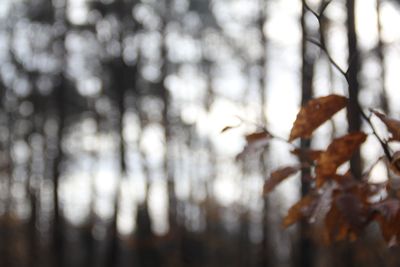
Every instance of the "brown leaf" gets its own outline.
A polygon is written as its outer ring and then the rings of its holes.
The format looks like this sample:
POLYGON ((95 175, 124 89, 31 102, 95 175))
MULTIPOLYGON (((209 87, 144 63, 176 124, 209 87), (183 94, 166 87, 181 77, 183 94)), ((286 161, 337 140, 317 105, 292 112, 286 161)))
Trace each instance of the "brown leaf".
POLYGON ((392 141, 392 140, 396 141, 400 141, 400 121, 398 120, 393 119, 377 111, 373 111, 373 112, 386 126, 388 130, 391 134, 393 136, 389 139, 392 141))
POLYGON ((353 175, 351 173, 349 169, 345 174, 336 174, 332 176, 332 179, 334 179, 339 187, 343 190, 345 189, 349 189, 353 187, 358 185, 358 180, 354 179, 353 175))
POLYGON ((371 206, 371 210, 374 212, 377 212, 381 214, 386 220, 390 220, 394 218, 398 213, 400 210, 400 201, 397 199, 387 199, 380 202, 376 203, 371 206))
POLYGON ((248 143, 250 143, 262 140, 269 139, 270 137, 269 133, 265 131, 260 131, 262 132, 257 132, 246 135, 245 138, 248 143))
POLYGON ((314 209, 311 216, 310 215, 309 222, 312 223, 318 223, 322 221, 323 220, 330 209, 331 208, 332 200, 333 193, 336 188, 336 185, 332 184, 328 184, 324 189, 324 190, 320 196, 319 200, 314 209))
POLYGON ((400 176, 400 151, 398 151, 394 153, 392 157, 392 161, 390 163, 389 168, 395 175, 400 176))
POLYGON ((309 138, 315 129, 331 118, 332 116, 347 105, 347 98, 339 95, 332 94, 332 95, 325 96, 310 100, 306 105, 301 108, 298 114, 293 126, 290 134, 289 141, 292 141, 299 137, 304 138, 309 138))
POLYGON ((355 229, 361 229, 367 220, 366 215, 366 211, 362 202, 357 196, 351 193, 344 193, 337 196, 335 200, 338 210, 342 213, 343 217, 350 226, 355 229))
POLYGON ((300 166, 293 166, 289 167, 286 167, 273 171, 270 177, 265 183, 263 189, 263 193, 264 195, 269 193, 281 182, 287 178, 300 170, 300 166))
POLYGON ((392 215, 390 219, 379 213, 375 217, 374 219, 379 223, 382 235, 386 242, 389 246, 397 245, 399 240, 400 240, 400 227, 399 229, 400 221, 400 212, 397 212, 393 217, 392 215))
POLYGON ((330 176, 334 176, 338 167, 342 164, 351 159, 352 155, 360 146, 366 139, 367 135, 362 132, 354 132, 333 140, 331 144, 328 146, 327 150, 322 153, 321 154, 317 161, 316 173, 317 179, 317 186, 319 187, 325 182, 326 178, 330 176))
POLYGON ((292 149, 291 153, 297 156, 301 162, 313 163, 313 162, 317 160, 323 151, 321 150, 304 149, 300 148, 297 148, 293 150, 292 149))
POLYGON ((254 153, 255 152, 267 145, 267 142, 268 144, 270 138, 270 134, 266 131, 260 131, 262 132, 257 132, 246 135, 245 138, 247 142, 241 153, 240 153, 236 156, 236 160, 241 160, 248 154, 254 153))
POLYGON ((348 239, 354 240, 357 236, 355 230, 357 230, 350 225, 346 220, 342 213, 336 204, 332 204, 330 211, 327 214, 325 218, 325 231, 323 236, 325 240, 328 244, 334 241, 340 241, 348 239))
POLYGON ((282 226, 286 228, 291 225, 304 218, 311 215, 317 203, 317 199, 315 196, 311 195, 307 195, 301 199, 294 205, 289 209, 288 213, 283 220, 282 226))

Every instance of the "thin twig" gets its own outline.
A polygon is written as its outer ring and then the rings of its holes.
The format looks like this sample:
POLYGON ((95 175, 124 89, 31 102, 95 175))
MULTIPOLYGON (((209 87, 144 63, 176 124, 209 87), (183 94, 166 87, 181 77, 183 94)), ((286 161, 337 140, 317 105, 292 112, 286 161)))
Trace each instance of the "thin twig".
POLYGON ((327 0, 329 1, 324 1, 321 5, 319 9, 319 13, 321 17, 322 15, 326 9, 332 1, 333 0, 327 0))
POLYGON ((353 66, 355 61, 356 55, 355 53, 354 55, 352 55, 349 61, 349 65, 347 70, 346 73, 346 81, 349 77, 349 74, 350 70, 353 66))
POLYGON ((357 104, 357 106, 360 110, 360 113, 361 115, 366 121, 369 125, 373 132, 373 135, 376 137, 380 144, 383 150, 385 155, 391 163, 392 159, 392 157, 387 144, 380 138, 370 118, 365 113, 361 108, 359 104, 357 104))
POLYGON ((311 13, 319 20, 320 15, 313 10, 307 3, 304 3, 304 5, 305 9, 311 13))
POLYGON ((287 144, 293 147, 297 147, 292 143, 290 142, 286 139, 270 132, 266 126, 255 122, 241 117, 237 115, 235 117, 239 119, 242 122, 247 124, 251 124, 255 126, 259 129, 267 134, 270 138, 287 144))
MULTIPOLYGON (((346 71, 341 68, 331 56, 326 46, 325 39, 324 41, 323 35, 321 21, 323 17, 323 13, 331 1, 328 1, 326 5, 320 9, 322 13, 318 14, 314 11, 306 4, 305 7, 308 10, 317 18, 319 24, 320 36, 320 42, 312 39, 306 39, 311 43, 319 47, 327 56, 329 61, 344 77, 349 85, 349 71, 353 64, 355 55, 352 56, 348 67, 346 71)), ((371 119, 367 116, 358 102, 356 100, 356 105, 359 112, 362 118, 366 121, 373 131, 373 135, 377 138, 383 150, 385 155, 389 161, 392 161, 392 157, 387 144, 380 137, 377 133, 374 126, 371 121, 371 119)), ((349 91, 352 89, 348 86, 349 91)))
POLYGON ((342 69, 330 55, 327 50, 325 46, 319 42, 315 40, 311 39, 308 39, 306 40, 313 44, 317 46, 325 53, 328 58, 328 59, 333 66, 346 78, 347 81, 347 72, 342 69))

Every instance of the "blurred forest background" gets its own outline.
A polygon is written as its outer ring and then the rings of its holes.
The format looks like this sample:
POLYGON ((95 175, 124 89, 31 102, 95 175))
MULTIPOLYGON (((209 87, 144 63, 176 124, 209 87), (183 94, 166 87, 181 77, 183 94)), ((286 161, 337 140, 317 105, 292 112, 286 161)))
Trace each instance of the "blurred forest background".
MULTIPOLYGON (((398 248, 387 249, 374 225, 359 241, 323 246, 304 222, 285 231, 281 227, 281 218, 307 188, 297 180, 289 179, 267 198, 262 195, 263 183, 273 168, 284 162, 293 162, 297 159, 287 152, 287 145, 273 140, 259 151, 247 151, 240 160, 235 159, 245 145, 244 135, 262 125, 286 139, 300 105, 312 97, 334 93, 347 95, 347 83, 318 46, 308 39, 323 42, 336 62, 345 69, 350 65, 352 85, 363 107, 379 108, 395 118, 400 116, 400 74, 400 7, 398 2, 386 0, 355 0, 308 1, 309 7, 318 14, 322 7, 327 7, 318 21, 301 0, 0 0, 0 267, 39 267, 211 266, 400 266, 400 256, 398 248), (224 126, 240 124, 240 117, 244 120, 237 129, 222 133, 224 126)), ((320 147, 328 144, 330 137, 351 128, 364 127, 357 118, 347 120, 344 112, 317 132, 310 144, 303 141, 302 145, 320 147)), ((377 158, 381 152, 373 139, 361 153, 364 163, 377 158)), ((382 179, 382 166, 377 165, 375 178, 382 179)))

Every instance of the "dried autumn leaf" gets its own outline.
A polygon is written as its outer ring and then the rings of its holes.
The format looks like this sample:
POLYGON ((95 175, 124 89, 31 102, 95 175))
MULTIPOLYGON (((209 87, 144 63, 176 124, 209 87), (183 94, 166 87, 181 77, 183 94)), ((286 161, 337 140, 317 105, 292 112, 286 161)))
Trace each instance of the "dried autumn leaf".
POLYGON ((332 200, 333 193, 336 188, 336 184, 330 183, 332 184, 327 184, 322 193, 318 202, 315 207, 312 214, 309 219, 310 224, 311 223, 317 223, 321 222, 331 208, 332 200))
POLYGON ((317 160, 323 151, 321 150, 304 149, 300 148, 297 148, 293 150, 292 149, 291 153, 297 156, 301 162, 313 163, 313 162, 317 160))
POLYGON ((387 199, 380 202, 373 204, 371 207, 372 212, 377 212, 381 214, 386 220, 390 220, 394 218, 398 213, 400 210, 400 201, 397 199, 387 199))
POLYGON ((366 215, 366 211, 362 202, 357 196, 351 193, 345 193, 337 196, 335 200, 338 209, 341 213, 348 224, 352 226, 352 228, 361 229, 365 224, 367 220, 366 215))
POLYGON ((358 181, 355 179, 354 178, 349 169, 345 174, 338 174, 332 175, 333 180, 335 180, 338 186, 343 190, 351 188, 357 185, 358 185, 358 181))
POLYGON ((389 167, 390 169, 395 175, 400 176, 400 151, 398 151, 394 153, 392 157, 392 161, 390 163, 389 167))
POLYGON ((390 141, 394 140, 395 141, 400 141, 400 121, 389 117, 377 111, 373 111, 373 112, 386 126, 388 130, 391 134, 392 136, 390 139, 390 141))
POLYGON ((289 209, 288 213, 283 220, 282 226, 286 228, 291 225, 302 219, 311 215, 317 203, 317 199, 315 196, 311 195, 307 195, 301 199, 294 205, 289 209))
POLYGON ((249 134, 245 136, 247 143, 241 153, 239 153, 236 157, 237 161, 242 159, 248 154, 254 153, 255 152, 264 147, 268 143, 270 138, 270 134, 266 131, 260 131, 262 132, 257 132, 249 134))
POLYGON ((331 118, 332 116, 347 105, 347 98, 339 95, 332 94, 332 95, 325 96, 310 100, 306 105, 301 108, 298 114, 293 126, 290 134, 289 141, 292 141, 300 137, 305 138, 309 138, 315 129, 331 118))
POLYGON ((270 177, 265 183, 263 189, 263 193, 264 195, 269 193, 281 182, 290 176, 294 174, 300 170, 300 166, 291 166, 282 168, 276 170, 272 173, 270 177))
POLYGON ((382 235, 386 242, 389 246, 397 245, 399 240, 400 240, 400 227, 399 229, 400 221, 400 211, 395 214, 389 219, 379 213, 378 214, 374 219, 379 223, 382 235))
POLYGON ((331 144, 328 146, 327 150, 322 153, 321 154, 317 161, 316 173, 317 179, 317 186, 319 187, 325 182, 326 178, 330 176, 334 176, 338 167, 342 164, 350 159, 352 155, 360 146, 366 139, 367 135, 362 132, 354 132, 333 140, 331 144))
POLYGON ((324 235, 325 242, 329 244, 335 241, 340 241, 348 239, 353 240, 357 237, 355 230, 346 220, 339 208, 337 206, 335 201, 331 207, 325 218, 325 228, 324 235))
POLYGON ((269 133, 265 131, 260 131, 262 132, 257 132, 246 135, 245 138, 248 143, 250 143, 262 140, 269 139, 270 137, 269 133))

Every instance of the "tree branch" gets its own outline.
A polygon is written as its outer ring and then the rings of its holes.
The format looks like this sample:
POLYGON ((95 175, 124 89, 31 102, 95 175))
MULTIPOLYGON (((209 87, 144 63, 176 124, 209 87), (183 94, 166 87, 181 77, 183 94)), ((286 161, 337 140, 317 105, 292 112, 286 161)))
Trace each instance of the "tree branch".
MULTIPOLYGON (((317 13, 313 10, 306 4, 304 8, 314 15, 318 21, 319 25, 320 37, 320 42, 312 39, 306 39, 311 43, 317 46, 324 52, 327 57, 329 61, 343 76, 346 80, 349 85, 349 71, 352 66, 353 60, 350 60, 350 64, 345 72, 332 57, 329 52, 326 46, 325 40, 323 36, 322 27, 322 22, 323 14, 327 7, 332 1, 330 0, 321 4, 320 9, 320 14, 317 13)), ((377 133, 375 128, 370 119, 363 110, 357 100, 356 106, 362 117, 367 123, 372 130, 374 135, 379 142, 383 150, 385 155, 389 161, 392 161, 392 156, 389 149, 388 144, 383 141, 377 133)), ((349 86, 347 89, 350 90, 349 86)), ((354 58, 354 55, 351 57, 354 58)))

